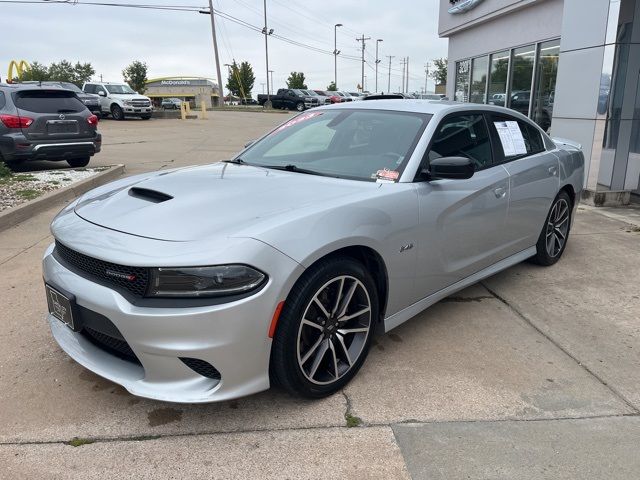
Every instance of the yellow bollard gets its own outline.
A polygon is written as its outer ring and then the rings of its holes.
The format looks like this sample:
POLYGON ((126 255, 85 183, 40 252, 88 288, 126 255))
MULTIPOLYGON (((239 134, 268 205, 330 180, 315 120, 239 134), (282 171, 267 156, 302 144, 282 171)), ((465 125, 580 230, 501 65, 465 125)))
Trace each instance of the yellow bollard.
POLYGON ((203 100, 201 103, 201 118, 202 120, 207 119, 206 106, 205 102, 203 100))
POLYGON ((191 115, 190 102, 186 101, 188 102, 185 102, 186 110, 187 115, 191 115))
POLYGON ((181 114, 181 118, 182 120, 186 120, 186 105, 185 107, 186 102, 181 102, 181 108, 180 106, 181 114))

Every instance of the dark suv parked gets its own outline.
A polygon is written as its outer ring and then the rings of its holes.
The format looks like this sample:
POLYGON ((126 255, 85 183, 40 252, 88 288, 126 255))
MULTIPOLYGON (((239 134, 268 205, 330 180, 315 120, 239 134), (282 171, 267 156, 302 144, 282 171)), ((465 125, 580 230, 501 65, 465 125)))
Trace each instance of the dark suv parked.
POLYGON ((101 145, 101 136, 97 131, 98 117, 90 112, 73 91, 57 88, 50 88, 33 84, 22 84, 10 85, 0 84, 0 160, 10 165, 32 160, 65 160, 73 167, 87 166, 91 156, 100 151, 101 145))

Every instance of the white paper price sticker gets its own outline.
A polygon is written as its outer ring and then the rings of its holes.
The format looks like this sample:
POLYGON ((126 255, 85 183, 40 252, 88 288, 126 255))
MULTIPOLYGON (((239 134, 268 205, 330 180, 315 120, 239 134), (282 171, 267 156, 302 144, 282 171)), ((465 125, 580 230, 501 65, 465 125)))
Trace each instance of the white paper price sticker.
POLYGON ((498 133, 503 149, 505 157, 508 157, 525 154, 527 153, 525 142, 521 131, 517 121, 503 121, 501 122, 493 122, 498 133))

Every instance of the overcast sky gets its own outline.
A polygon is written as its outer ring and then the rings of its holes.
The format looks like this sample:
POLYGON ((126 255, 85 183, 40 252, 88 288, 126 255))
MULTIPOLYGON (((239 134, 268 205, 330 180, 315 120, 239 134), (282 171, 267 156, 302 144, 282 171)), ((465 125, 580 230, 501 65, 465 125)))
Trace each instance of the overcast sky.
MULTIPOLYGON (((83 5, 79 4, 22 4, 0 3, 0 78, 5 79, 9 62, 13 59, 48 63, 63 59, 93 63, 98 78, 101 73, 105 81, 122 81, 122 68, 134 60, 144 60, 149 66, 148 78, 189 75, 216 78, 209 17, 198 13, 83 5)), ((387 90, 388 55, 392 55, 391 90, 398 90, 401 83, 401 57, 409 57, 410 91, 419 91, 424 84, 426 62, 447 55, 447 42, 437 36, 438 0, 404 0, 400 2, 377 0, 324 0, 320 2, 297 0, 267 0, 269 27, 282 36, 329 52, 333 51, 334 24, 341 23, 345 26, 338 29, 338 49, 345 55, 360 57, 360 43, 354 38, 362 34, 373 39, 366 43, 366 87, 373 92, 375 86, 375 40, 381 37, 378 90, 387 90)), ((273 70, 275 88, 282 87, 291 71, 305 72, 308 88, 325 89, 333 79, 333 56, 312 51, 270 37, 269 46, 269 67, 273 70)), ((253 95, 261 92, 266 79, 264 37, 248 28, 220 18, 218 24, 220 64, 246 60, 252 64, 256 78, 253 95)), ((261 28, 264 24, 261 0, 214 0, 214 8, 261 28)), ((338 57, 338 83, 341 89, 354 91, 361 78, 361 61, 338 57)), ((117 3, 137 3, 206 7, 208 0, 101 0, 117 3)), ((226 68, 222 67, 223 83, 226 83, 226 68)), ((433 81, 429 79, 428 90, 433 90, 433 81)))

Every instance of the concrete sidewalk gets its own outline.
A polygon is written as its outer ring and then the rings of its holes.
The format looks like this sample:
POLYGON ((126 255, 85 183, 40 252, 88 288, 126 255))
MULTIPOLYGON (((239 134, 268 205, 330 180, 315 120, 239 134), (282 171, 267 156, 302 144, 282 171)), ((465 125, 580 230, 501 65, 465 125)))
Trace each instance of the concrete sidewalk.
MULTIPOLYGON (((40 256, 51 240, 47 226, 60 205, 0 234, 0 289, 5 307, 0 314, 0 459, 0 478, 279 478, 518 478, 529 479, 586 478, 631 479, 640 471, 640 461, 635 451, 640 441, 640 235, 621 209, 608 216, 594 209, 580 207, 565 255, 557 265, 545 269, 525 262, 441 302, 377 340, 362 371, 341 393, 320 401, 304 401, 274 390, 236 401, 209 405, 176 405, 140 399, 78 366, 56 346, 43 319, 46 307, 40 269, 40 256), (359 417, 361 426, 347 429, 345 416, 359 417), (76 447, 66 444, 74 438, 92 442, 76 447)), ((231 137, 229 151, 246 141, 241 125, 249 122, 257 135, 285 117, 239 113, 212 131, 231 137)), ((200 137, 180 123, 185 141, 210 145, 211 134, 204 127, 200 137)), ((146 146, 133 144, 128 151, 131 158, 144 158, 146 146)), ((165 152, 147 168, 161 168, 171 154, 165 152)), ((181 136, 179 131, 169 134, 172 143, 181 136)), ((193 151, 185 158, 205 160, 193 151)))

